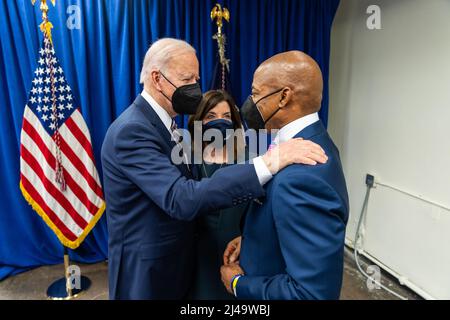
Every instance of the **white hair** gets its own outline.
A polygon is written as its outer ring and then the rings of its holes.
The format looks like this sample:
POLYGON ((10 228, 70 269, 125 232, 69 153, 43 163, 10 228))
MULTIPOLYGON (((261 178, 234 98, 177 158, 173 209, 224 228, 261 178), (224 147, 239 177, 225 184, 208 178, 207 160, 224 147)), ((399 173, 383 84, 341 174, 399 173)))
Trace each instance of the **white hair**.
POLYGON ((172 58, 187 52, 191 52, 196 53, 196 50, 188 43, 182 40, 175 39, 171 38, 163 38, 153 43, 147 52, 144 61, 140 77, 140 83, 143 84, 148 78, 152 71, 156 70, 160 70, 166 67, 172 58))

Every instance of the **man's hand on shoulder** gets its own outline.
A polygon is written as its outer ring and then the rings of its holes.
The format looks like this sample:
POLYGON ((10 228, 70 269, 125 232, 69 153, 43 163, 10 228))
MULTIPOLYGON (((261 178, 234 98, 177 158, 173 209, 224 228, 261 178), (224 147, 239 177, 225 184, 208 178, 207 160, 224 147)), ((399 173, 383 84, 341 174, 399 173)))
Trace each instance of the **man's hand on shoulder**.
POLYGON ((291 139, 276 146, 263 155, 262 158, 270 172, 274 175, 287 166, 294 164, 316 165, 319 163, 323 164, 327 162, 328 158, 323 149, 317 144, 311 141, 300 138, 294 138, 296 139, 291 139))

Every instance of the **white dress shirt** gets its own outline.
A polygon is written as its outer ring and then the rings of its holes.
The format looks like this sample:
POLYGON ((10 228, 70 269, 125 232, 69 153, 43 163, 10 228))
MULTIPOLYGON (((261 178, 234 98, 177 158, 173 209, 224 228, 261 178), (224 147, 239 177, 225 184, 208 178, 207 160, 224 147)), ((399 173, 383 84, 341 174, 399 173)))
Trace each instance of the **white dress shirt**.
POLYGON ((281 143, 285 142, 292 138, 298 133, 307 127, 318 121, 319 121, 319 117, 318 113, 315 113, 302 117, 286 125, 279 130, 272 143, 277 145, 281 143))
MULTIPOLYGON (((150 94, 143 90, 141 94, 142 96, 149 104, 156 113, 163 123, 164 125, 172 136, 173 137, 172 130, 171 132, 172 119, 165 109, 160 106, 150 94)), ((261 157, 253 158, 253 163, 259 181, 262 186, 272 179, 272 175, 261 157)))

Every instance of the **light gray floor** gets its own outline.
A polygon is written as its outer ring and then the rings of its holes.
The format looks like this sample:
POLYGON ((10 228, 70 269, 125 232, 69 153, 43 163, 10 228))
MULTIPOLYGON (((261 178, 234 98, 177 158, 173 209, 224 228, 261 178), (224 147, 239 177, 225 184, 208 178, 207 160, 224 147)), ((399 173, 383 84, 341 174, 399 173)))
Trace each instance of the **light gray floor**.
MULTIPOLYGON (((8 278, 0 283, 0 300, 13 300, 31 299, 36 300, 47 299, 46 295, 46 291, 49 285, 54 281, 62 277, 63 273, 63 265, 58 265, 54 266, 45 266, 8 278)), ((345 264, 343 284, 341 295, 341 299, 346 300, 394 300, 398 299, 382 289, 369 291, 366 285, 366 279, 358 272, 350 251, 346 248, 345 264)), ((108 298, 107 287, 107 263, 103 262, 98 264, 88 265, 79 265, 83 275, 89 277, 92 282, 92 284, 89 290, 77 298, 81 300, 104 300, 108 298)), ((416 295, 406 288, 399 285, 397 281, 384 273, 381 281, 391 289, 411 299, 421 299, 416 295)), ((365 260, 363 260, 363 268, 366 268, 365 260)))

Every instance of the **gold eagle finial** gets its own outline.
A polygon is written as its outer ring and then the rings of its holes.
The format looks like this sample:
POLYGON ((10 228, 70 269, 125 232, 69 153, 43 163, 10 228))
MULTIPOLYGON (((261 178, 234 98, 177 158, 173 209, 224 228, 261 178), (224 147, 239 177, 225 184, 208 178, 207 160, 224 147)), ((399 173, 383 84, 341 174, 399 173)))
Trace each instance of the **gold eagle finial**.
POLYGON ((223 19, 225 19, 228 23, 230 20, 230 14, 227 8, 222 8, 220 4, 216 4, 212 10, 211 13, 211 20, 216 20, 216 23, 219 29, 219 33, 221 33, 221 29, 223 25, 223 19))
POLYGON ((212 21, 216 20, 216 24, 218 28, 218 32, 212 37, 217 41, 218 46, 218 50, 220 61, 222 68, 222 89, 225 90, 225 73, 227 69, 229 73, 230 68, 229 66, 230 60, 226 58, 226 47, 225 49, 226 43, 226 36, 222 32, 223 20, 230 22, 230 13, 228 9, 224 7, 223 9, 220 4, 216 4, 213 8, 211 12, 211 19, 212 21))
MULTIPOLYGON (((42 18, 43 22, 40 24, 40 28, 46 38, 52 43, 52 36, 51 31, 53 27, 52 23, 48 20, 48 14, 49 8, 47 2, 49 0, 40 0, 41 4, 40 5, 40 9, 42 12, 42 18)), ((56 0, 50 0, 53 5, 54 7, 55 5, 56 0)), ((34 6, 37 0, 31 0, 31 1, 34 6)))

